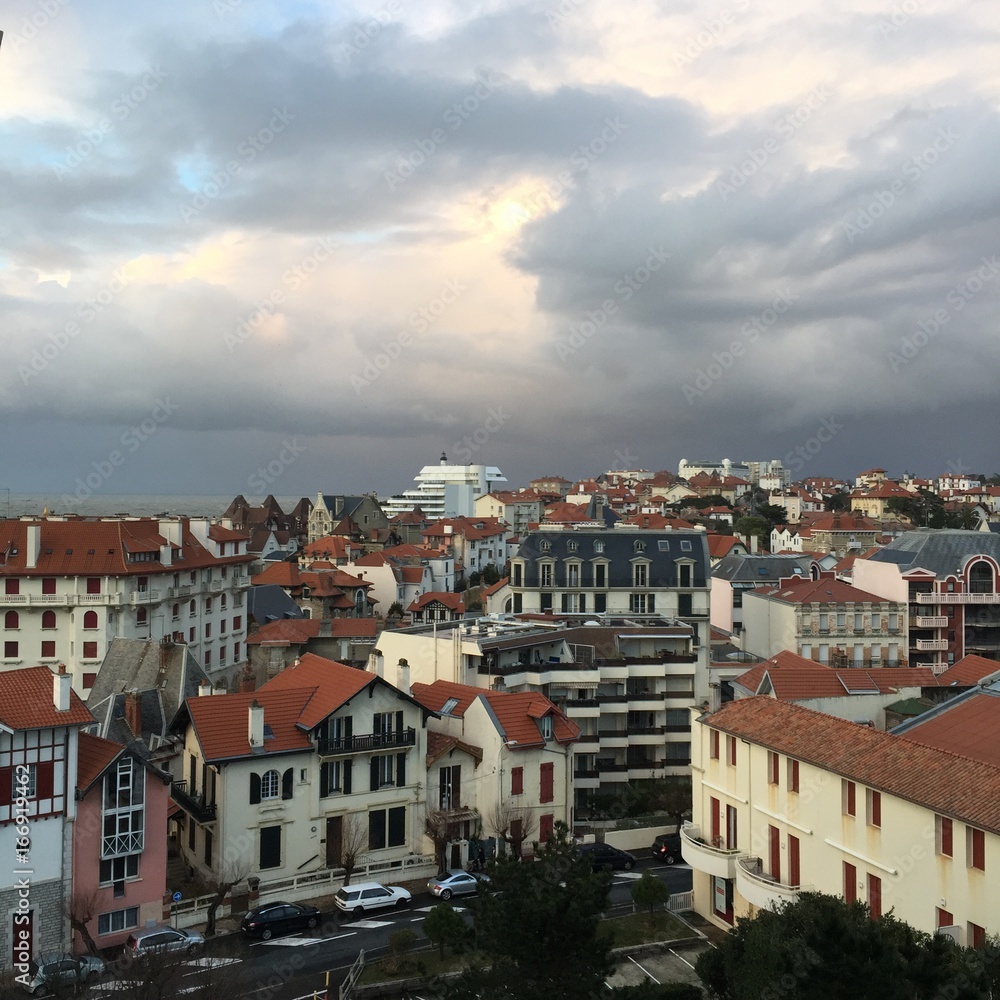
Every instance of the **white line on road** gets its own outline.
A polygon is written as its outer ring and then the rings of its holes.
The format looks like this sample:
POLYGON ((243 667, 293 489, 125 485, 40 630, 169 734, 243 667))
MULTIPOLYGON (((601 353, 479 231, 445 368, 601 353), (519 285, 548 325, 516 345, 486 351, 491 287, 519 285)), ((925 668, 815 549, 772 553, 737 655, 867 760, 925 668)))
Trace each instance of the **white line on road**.
POLYGON ((184 963, 189 966, 201 966, 196 971, 184 974, 184 977, 200 974, 202 972, 221 967, 242 962, 243 959, 222 957, 203 957, 184 963))
POLYGON ((669 949, 671 954, 672 954, 687 965, 694 971, 696 966, 689 962, 680 955, 675 951, 673 949, 669 949))
POLYGON ((628 956, 629 960, 633 962, 637 967, 657 985, 661 985, 660 981, 655 978, 652 974, 633 958, 630 956, 628 956))
POLYGON ((426 919, 423 917, 412 917, 414 918, 410 918, 410 922, 420 922, 426 919))

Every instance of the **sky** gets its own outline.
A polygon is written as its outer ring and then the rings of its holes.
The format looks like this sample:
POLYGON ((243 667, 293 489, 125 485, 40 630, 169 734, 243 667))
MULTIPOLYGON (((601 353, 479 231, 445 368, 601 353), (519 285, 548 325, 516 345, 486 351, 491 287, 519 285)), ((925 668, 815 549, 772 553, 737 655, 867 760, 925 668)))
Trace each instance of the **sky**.
POLYGON ((587 476, 618 468, 673 469, 680 459, 781 459, 797 475, 852 475, 873 465, 925 475, 998 471, 1000 303, 1000 7, 961 0, 839 0, 835 3, 566 0, 370 0, 176 0, 168 5, 102 0, 5 0, 0 30, 0 329, 7 362, 0 370, 0 488, 66 497, 129 493, 280 494, 401 490, 444 451, 451 462, 498 465, 514 486, 540 475, 587 476))

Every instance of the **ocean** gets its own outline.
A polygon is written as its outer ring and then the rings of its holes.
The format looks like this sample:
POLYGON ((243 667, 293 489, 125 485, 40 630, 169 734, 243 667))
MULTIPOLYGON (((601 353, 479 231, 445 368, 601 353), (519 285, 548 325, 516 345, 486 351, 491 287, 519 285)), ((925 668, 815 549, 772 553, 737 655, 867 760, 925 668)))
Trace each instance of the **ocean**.
MULTIPOLYGON (((93 495, 84 500, 73 499, 72 507, 65 507, 63 494, 42 494, 10 493, 0 489, 0 517, 39 516, 47 509, 51 514, 74 513, 87 516, 109 516, 123 514, 138 516, 155 516, 164 514, 218 517, 222 515, 237 494, 218 496, 176 494, 119 494, 93 495)), ((277 496, 276 499, 285 513, 289 513, 302 498, 277 496)), ((251 504, 259 504, 264 498, 244 495, 251 504)))

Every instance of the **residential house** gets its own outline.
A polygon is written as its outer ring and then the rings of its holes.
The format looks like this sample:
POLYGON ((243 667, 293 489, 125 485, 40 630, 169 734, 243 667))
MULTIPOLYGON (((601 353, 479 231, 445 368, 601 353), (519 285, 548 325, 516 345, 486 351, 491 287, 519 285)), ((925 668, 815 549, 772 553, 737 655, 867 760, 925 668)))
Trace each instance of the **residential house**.
POLYGON ((756 590, 743 596, 743 645, 746 650, 762 657, 771 657, 784 650, 798 651, 803 657, 836 666, 905 666, 904 652, 907 647, 907 605, 901 601, 893 601, 851 586, 825 574, 815 579, 785 578, 772 591, 756 590))
POLYGON ((573 484, 569 480, 559 476, 551 476, 547 477, 540 477, 530 481, 529 486, 532 490, 538 493, 556 497, 561 496, 566 496, 573 484))
POLYGON ((889 912, 922 932, 947 934, 962 944, 981 946, 1000 926, 988 879, 1000 862, 1000 766, 969 757, 772 698, 758 697, 730 702, 714 713, 701 715, 693 728, 693 820, 681 829, 683 856, 693 869, 694 910, 723 929, 762 909, 792 901, 808 889, 866 903, 875 917, 889 912))
POLYGON ((781 579, 796 576, 808 579, 814 574, 812 559, 807 556, 749 554, 745 552, 731 551, 713 565, 711 573, 711 625, 739 637, 743 627, 743 603, 746 593, 760 589, 772 589, 781 579))
POLYGON ((514 535, 519 536, 527 531, 531 524, 537 524, 542 518, 545 506, 550 500, 536 491, 531 489, 520 491, 495 491, 476 498, 474 517, 479 518, 497 519, 507 524, 514 535))
POLYGON ((885 598, 905 604, 909 612, 908 657, 911 665, 928 665, 939 672, 971 653, 990 659, 1000 659, 1000 534, 948 529, 918 529, 901 535, 866 559, 856 559, 852 572, 855 585, 885 598))
POLYGON ((454 554, 425 546, 405 544, 386 548, 381 551, 358 557, 343 568, 372 583, 372 592, 381 612, 384 616, 395 602, 405 608, 421 594, 432 591, 454 591, 456 572, 456 559, 454 554))
POLYGON ((423 594, 408 605, 405 610, 409 614, 411 622, 415 624, 440 621, 452 621, 462 619, 465 614, 465 605, 462 594, 442 592, 429 592, 423 594))
POLYGON ((466 579, 473 573, 480 573, 488 566, 501 569, 504 565, 508 556, 506 542, 512 531, 505 523, 493 518, 456 518, 443 518, 421 532, 426 546, 453 557, 458 575, 464 574, 466 579))
POLYGON ((307 541, 311 543, 328 535, 347 535, 358 543, 382 545, 389 532, 388 515, 373 494, 356 496, 330 495, 319 492, 309 515, 307 541))
POLYGON ((0 855, 5 860, 0 871, 0 968, 11 966, 18 975, 26 972, 26 963, 40 952, 67 951, 71 936, 66 912, 70 902, 74 824, 77 818, 77 803, 74 793, 78 769, 80 728, 93 723, 93 717, 71 686, 71 676, 63 670, 55 674, 46 666, 0 671, 0 855))
POLYGON ((267 566, 264 571, 251 579, 254 586, 277 585, 311 617, 330 618, 371 616, 377 600, 368 593, 373 588, 371 583, 343 569, 313 561, 310 571, 300 570, 296 563, 280 562, 267 566))
POLYGON ((185 861, 212 879, 238 859, 249 859, 250 873, 268 881, 341 866, 344 851, 358 846, 361 862, 397 862, 420 851, 424 836, 426 725, 429 713, 415 700, 379 676, 308 653, 254 692, 188 698, 182 735, 183 752, 177 759, 172 797, 185 813, 181 845, 185 861))
POLYGON ((48 518, 0 521, 0 612, 3 616, 3 656, 0 669, 13 669, 27 662, 51 666, 65 662, 77 692, 84 695, 91 689, 99 666, 113 637, 183 640, 213 678, 231 678, 243 665, 246 633, 245 596, 249 583, 246 568, 251 561, 243 534, 203 518, 48 518))
POLYGON ((377 619, 371 617, 366 618, 308 619, 277 620, 265 624, 248 637, 247 644, 250 668, 255 686, 259 686, 293 664, 308 652, 330 660, 362 666, 366 663, 379 631, 377 619))
POLYGON ((883 480, 872 486, 853 491, 851 495, 851 511, 856 512, 867 518, 878 520, 895 518, 889 508, 889 502, 902 500, 909 501, 913 499, 913 493, 891 481, 883 480))
POLYGON ((361 544, 353 542, 350 538, 339 535, 326 535, 309 543, 301 549, 297 556, 297 561, 300 568, 306 570, 310 569, 315 561, 339 567, 343 567, 359 557, 365 554, 365 547, 361 544))

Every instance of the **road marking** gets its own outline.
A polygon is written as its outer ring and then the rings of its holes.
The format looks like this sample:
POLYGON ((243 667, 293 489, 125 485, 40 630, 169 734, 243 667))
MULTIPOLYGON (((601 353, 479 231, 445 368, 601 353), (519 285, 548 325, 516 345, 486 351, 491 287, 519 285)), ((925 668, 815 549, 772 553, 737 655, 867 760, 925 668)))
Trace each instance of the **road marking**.
POLYGON ((412 917, 414 918, 410 918, 410 922, 421 922, 425 920, 425 917, 412 917))
POLYGON ((286 938, 278 938, 265 941, 254 942, 251 946, 270 945, 288 947, 299 947, 315 945, 322 942, 324 938, 313 938, 290 937, 286 938))
POLYGON ((383 921, 362 919, 352 923, 352 926, 364 929, 376 929, 391 926, 391 922, 387 921, 383 921))
POLYGON ((670 953, 679 959, 690 968, 694 971, 696 966, 689 962, 680 955, 675 951, 673 949, 669 949, 670 953))
POLYGON ((238 958, 220 957, 213 957, 209 956, 192 960, 185 963, 188 966, 200 966, 195 972, 185 974, 185 976, 196 975, 208 970, 242 962, 243 960, 238 958))
POLYGON ((637 880, 642 877, 642 873, 626 872, 621 872, 614 875, 614 879, 623 879, 628 881, 633 880, 637 880))
POLYGON ((633 958, 630 956, 628 956, 629 960, 633 962, 637 967, 657 985, 661 985, 660 981, 655 978, 652 974, 633 958))
MULTIPOLYGON (((414 912, 422 912, 424 913, 429 912, 435 908, 434 906, 427 906, 423 907, 415 908, 414 912)), ((452 908, 457 912, 463 912, 466 907, 456 906, 453 905, 452 908)))

